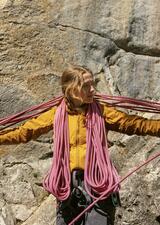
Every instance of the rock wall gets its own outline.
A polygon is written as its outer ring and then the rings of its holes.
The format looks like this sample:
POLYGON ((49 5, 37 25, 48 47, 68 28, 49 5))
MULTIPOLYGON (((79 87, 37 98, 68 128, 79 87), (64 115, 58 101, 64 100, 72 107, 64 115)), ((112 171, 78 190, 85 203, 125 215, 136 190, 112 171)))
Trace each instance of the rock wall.
MULTIPOLYGON (((107 94, 120 95, 159 101, 160 95, 160 11, 160 0, 83 0, 78 1, 60 0, 0 0, 0 118, 11 114, 43 101, 47 100, 60 93, 59 79, 62 71, 69 64, 76 64, 85 65, 92 69, 99 81, 97 85, 98 90, 107 94), (107 65, 107 57, 109 60, 110 70, 107 65)), ((42 189, 42 180, 51 163, 52 151, 52 131, 50 133, 26 144, 7 146, 0 145, 0 225, 55 225, 55 200, 42 189)), ((157 159, 122 184, 121 191, 122 207, 117 209, 116 218, 116 225, 160 225, 160 178, 159 159, 157 159)), ((121 175, 125 175, 130 169, 160 150, 160 138, 150 137, 129 136, 110 132, 109 137, 111 144, 110 150, 111 156, 121 175)), ((146 113, 142 116, 160 118, 159 115, 150 115, 146 113)))

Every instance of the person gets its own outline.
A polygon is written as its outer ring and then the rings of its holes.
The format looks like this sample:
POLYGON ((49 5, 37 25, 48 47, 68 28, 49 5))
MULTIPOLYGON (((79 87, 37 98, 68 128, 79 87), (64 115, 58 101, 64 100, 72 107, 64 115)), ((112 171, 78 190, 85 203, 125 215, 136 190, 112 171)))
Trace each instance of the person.
MULTIPOLYGON (((62 73, 61 82, 63 97, 57 106, 53 107, 35 118, 33 118, 16 128, 5 130, 0 132, 0 144, 12 144, 25 143, 40 136, 41 135, 50 131, 54 125, 55 146, 54 163, 53 168, 44 180, 44 187, 57 197, 57 225, 63 225, 68 224, 102 192, 106 189, 106 185, 115 184, 118 176, 115 167, 105 155, 106 151, 106 135, 109 130, 115 131, 131 135, 135 134, 140 135, 145 135, 160 136, 160 120, 148 119, 135 115, 130 115, 100 101, 95 99, 96 92, 93 73, 88 68, 80 66, 71 66, 62 73), (95 184, 101 183, 101 177, 106 179, 111 178, 105 181, 104 187, 100 186, 94 188, 95 184), (110 167, 111 174, 107 171, 110 167), (101 156, 98 155, 101 151, 101 156), (107 163, 108 168, 105 167, 107 163)), ((109 195, 94 205, 94 207, 83 215, 75 224, 80 225, 84 224, 87 225, 97 224, 102 225, 114 225, 115 213, 116 206, 120 205, 119 192, 119 186, 116 186, 109 195)))

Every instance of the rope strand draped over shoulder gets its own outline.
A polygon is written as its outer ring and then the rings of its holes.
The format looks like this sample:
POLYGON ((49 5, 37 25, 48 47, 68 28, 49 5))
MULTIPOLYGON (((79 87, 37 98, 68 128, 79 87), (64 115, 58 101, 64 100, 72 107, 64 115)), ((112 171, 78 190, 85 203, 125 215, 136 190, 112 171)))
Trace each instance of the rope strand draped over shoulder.
POLYGON ((131 98, 123 96, 111 96, 103 94, 96 94, 94 97, 97 101, 105 103, 109 106, 119 107, 122 108, 134 110, 143 112, 156 113, 160 113, 160 103, 153 101, 143 100, 131 98))
MULTIPOLYGON (((111 96, 103 94, 97 94, 93 97, 99 102, 102 102, 107 104, 108 106, 112 106, 135 110, 138 111, 148 112, 153 113, 160 113, 160 104, 159 102, 143 100, 131 98, 123 96, 111 96)), ((29 108, 13 115, 5 117, 0 119, 0 126, 6 126, 8 127, 23 121, 37 116, 55 106, 58 106, 64 97, 65 96, 58 96, 49 101, 29 108)), ((7 127, 2 127, 0 130, 4 129, 7 127)))

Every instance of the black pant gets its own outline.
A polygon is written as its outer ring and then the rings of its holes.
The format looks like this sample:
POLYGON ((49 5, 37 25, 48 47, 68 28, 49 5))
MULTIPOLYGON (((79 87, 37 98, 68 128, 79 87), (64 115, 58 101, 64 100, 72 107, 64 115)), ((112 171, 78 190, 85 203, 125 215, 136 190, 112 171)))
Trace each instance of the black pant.
MULTIPOLYGON (((63 202, 57 202, 57 217, 56 224, 59 225, 67 225, 86 208, 92 201, 92 200, 89 195, 85 192, 83 178, 83 171, 76 171, 76 176, 77 182, 76 184, 75 177, 74 175, 74 179, 72 175, 71 194, 69 198, 69 199, 63 202)), ((82 216, 79 220, 74 223, 74 225, 114 225, 115 213, 116 206, 113 203, 113 199, 110 195, 107 199, 100 201, 94 205, 92 209, 91 209, 82 216)))

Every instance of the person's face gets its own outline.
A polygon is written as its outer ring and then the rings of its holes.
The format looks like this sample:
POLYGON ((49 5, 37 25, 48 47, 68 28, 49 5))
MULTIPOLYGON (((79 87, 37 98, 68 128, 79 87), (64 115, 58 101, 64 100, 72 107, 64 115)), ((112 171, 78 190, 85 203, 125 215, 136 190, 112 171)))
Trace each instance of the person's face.
POLYGON ((86 73, 83 74, 83 83, 81 91, 81 97, 83 101, 83 103, 92 103, 93 101, 93 97, 95 92, 94 83, 93 77, 92 74, 86 72, 86 73))

